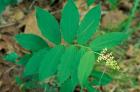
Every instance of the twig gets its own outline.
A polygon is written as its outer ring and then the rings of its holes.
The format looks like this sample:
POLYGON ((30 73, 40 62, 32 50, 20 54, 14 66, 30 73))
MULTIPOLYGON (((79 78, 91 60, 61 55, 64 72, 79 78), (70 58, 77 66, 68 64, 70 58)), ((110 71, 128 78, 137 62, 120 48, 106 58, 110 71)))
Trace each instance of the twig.
MULTIPOLYGON (((101 76, 99 82, 99 86, 101 83, 101 82, 106 70, 106 68, 105 68, 101 76)), ((103 90, 102 85, 101 87, 100 87, 103 92, 103 90)))
POLYGON ((17 23, 8 23, 10 24, 5 24, 0 26, 0 29, 11 26, 15 25, 17 23))
POLYGON ((33 0, 30 6, 29 5, 29 9, 30 11, 37 0, 33 0))
POLYGON ((99 86, 101 83, 101 81, 106 70, 106 68, 103 72, 99 81, 99 86))
POLYGON ((133 7, 129 17, 128 20, 128 22, 126 26, 124 31, 127 32, 131 25, 131 23, 135 15, 136 10, 137 11, 140 1, 140 0, 135 0, 134 3, 134 7, 133 7))
POLYGON ((4 74, 9 72, 17 66, 15 65, 13 66, 6 71, 5 70, 4 74))

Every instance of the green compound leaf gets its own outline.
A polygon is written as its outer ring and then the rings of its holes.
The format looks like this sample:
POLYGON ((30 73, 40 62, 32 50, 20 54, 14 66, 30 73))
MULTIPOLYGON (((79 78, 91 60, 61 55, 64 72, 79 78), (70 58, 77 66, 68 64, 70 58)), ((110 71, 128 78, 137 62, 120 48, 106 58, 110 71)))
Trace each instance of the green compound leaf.
POLYGON ((42 61, 45 56, 46 53, 48 53, 48 48, 43 48, 45 49, 42 49, 37 52, 33 53, 32 57, 31 57, 25 67, 25 69, 23 73, 23 77, 31 76, 32 75, 40 73, 39 72, 39 68, 42 61))
POLYGON ((72 0, 68 0, 68 1, 64 8, 62 12, 61 25, 62 34, 64 38, 64 40, 68 42, 68 43, 72 43, 76 36, 79 24, 79 14, 78 10, 76 6, 72 0))
POLYGON ((45 56, 45 57, 42 62, 39 70, 39 79, 42 81, 49 78, 50 77, 54 75, 57 71, 58 66, 60 63, 60 59, 65 49, 64 46, 59 45, 55 47, 50 50, 45 56))
POLYGON ((124 40, 128 38, 128 35, 124 33, 120 32, 111 32, 113 33, 109 33, 98 37, 94 40, 93 41, 92 43, 91 41, 90 47, 93 49, 91 50, 98 51, 99 51, 105 48, 111 48, 122 43, 124 40))
POLYGON ((81 21, 79 29, 77 33, 78 35, 78 39, 77 39, 79 44, 85 44, 91 37, 91 35, 92 37, 94 33, 95 33, 100 21, 101 16, 101 12, 100 5, 97 5, 97 6, 93 8, 87 13, 82 21, 81 21))
POLYGON ((86 87, 88 91, 89 92, 100 92, 91 86, 93 85, 87 85, 86 87))
POLYGON ((30 54, 25 54, 24 56, 20 58, 18 62, 16 62, 16 64, 24 66, 27 64, 32 55, 30 54))
POLYGON ((101 86, 103 86, 109 84, 112 80, 112 79, 108 74, 101 72, 97 71, 94 71, 91 73, 91 77, 93 77, 93 81, 89 83, 92 85, 101 86))
POLYGON ((65 92, 67 88, 67 92, 73 92, 77 84, 78 85, 79 84, 78 77, 77 72, 78 74, 78 67, 80 60, 81 56, 85 53, 86 50, 82 48, 81 49, 77 49, 77 52, 75 61, 72 61, 73 65, 71 71, 71 78, 67 80, 62 84, 60 88, 60 92, 65 92))
POLYGON ((32 34, 17 34, 15 37, 16 40, 18 44, 19 44, 24 48, 28 50, 35 51, 37 51, 46 47, 48 47, 47 43, 40 37, 32 34))
POLYGON ((36 17, 38 26, 42 34, 49 40, 55 43, 55 44, 59 44, 61 41, 61 36, 58 22, 57 21, 54 17, 55 16, 52 16, 49 12, 38 7, 36 7, 36 17))
POLYGON ((87 0, 87 4, 88 6, 92 5, 95 1, 96 0, 87 0))
POLYGON ((16 61, 19 56, 17 53, 13 52, 11 53, 10 53, 5 56, 4 55, 4 60, 8 61, 9 62, 16 63, 16 61))
POLYGON ((82 57, 80 61, 80 63, 78 69, 78 77, 79 81, 82 86, 85 86, 88 80, 88 78, 92 71, 95 61, 95 56, 93 52, 91 51, 87 51, 82 57))
POLYGON ((77 60, 78 56, 77 58, 78 54, 78 51, 76 47, 75 46, 72 46, 68 47, 64 53, 61 58, 61 62, 58 68, 58 73, 57 74, 58 80, 60 85, 70 77, 73 72, 74 67, 77 62, 79 62, 77 60))
POLYGON ((65 81, 60 88, 60 92, 73 92, 76 85, 75 84, 73 81, 74 80, 69 79, 65 81))
POLYGON ((85 54, 86 50, 85 48, 81 48, 79 49, 78 50, 76 60, 72 63, 74 63, 73 66, 71 77, 71 79, 73 83, 73 85, 75 85, 79 84, 78 75, 78 68, 80 61, 81 57, 85 54))

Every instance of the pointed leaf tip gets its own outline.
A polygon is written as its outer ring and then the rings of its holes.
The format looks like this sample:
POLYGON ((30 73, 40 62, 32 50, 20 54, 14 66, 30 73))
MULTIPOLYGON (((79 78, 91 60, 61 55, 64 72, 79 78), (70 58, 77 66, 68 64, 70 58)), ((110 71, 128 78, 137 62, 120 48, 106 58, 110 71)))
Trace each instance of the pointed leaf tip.
POLYGON ((79 13, 77 8, 73 1, 71 0, 69 0, 64 7, 63 11, 62 12, 62 16, 60 24, 62 32, 62 34, 64 38, 64 40, 68 42, 68 43, 72 43, 74 40, 75 39, 79 24, 79 20, 80 16, 79 18, 79 13))
POLYGON ((101 16, 101 10, 100 5, 98 5, 96 6, 89 11, 85 16, 81 22, 79 28, 78 32, 77 33, 77 40, 79 44, 86 44, 87 42, 93 35, 96 31, 99 25, 101 16))
POLYGON ((61 41, 61 35, 58 22, 53 15, 51 15, 48 11, 38 7, 36 7, 36 16, 37 24, 42 34, 49 40, 56 44, 59 44, 61 41))

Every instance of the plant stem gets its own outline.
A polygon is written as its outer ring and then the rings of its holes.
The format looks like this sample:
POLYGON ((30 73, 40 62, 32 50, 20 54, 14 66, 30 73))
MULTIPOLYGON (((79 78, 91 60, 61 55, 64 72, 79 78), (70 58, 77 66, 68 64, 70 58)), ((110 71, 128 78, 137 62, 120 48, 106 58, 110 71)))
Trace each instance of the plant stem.
POLYGON ((135 0, 134 3, 134 7, 133 7, 129 17, 128 20, 127 24, 124 31, 127 32, 128 29, 130 28, 133 17, 134 19, 135 13, 137 10, 137 8, 140 2, 140 0, 135 0))
POLYGON ((107 68, 105 68, 101 76, 99 82, 99 86, 101 83, 101 81, 105 73, 106 69, 107 68))
POLYGON ((100 53, 94 51, 89 47, 83 45, 77 44, 73 45, 75 46, 87 49, 87 50, 91 51, 96 54, 100 55, 100 53))

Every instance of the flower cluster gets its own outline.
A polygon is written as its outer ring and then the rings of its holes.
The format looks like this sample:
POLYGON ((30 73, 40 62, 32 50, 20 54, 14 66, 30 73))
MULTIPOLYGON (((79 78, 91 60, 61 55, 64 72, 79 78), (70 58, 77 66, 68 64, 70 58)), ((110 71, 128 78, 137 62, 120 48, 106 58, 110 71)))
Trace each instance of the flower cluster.
POLYGON ((102 61, 106 61, 106 65, 113 69, 115 69, 119 70, 120 68, 118 65, 116 60, 115 60, 113 55, 111 54, 113 53, 108 53, 108 51, 106 47, 105 49, 103 49, 101 53, 100 53, 98 58, 97 61, 98 62, 102 61))

